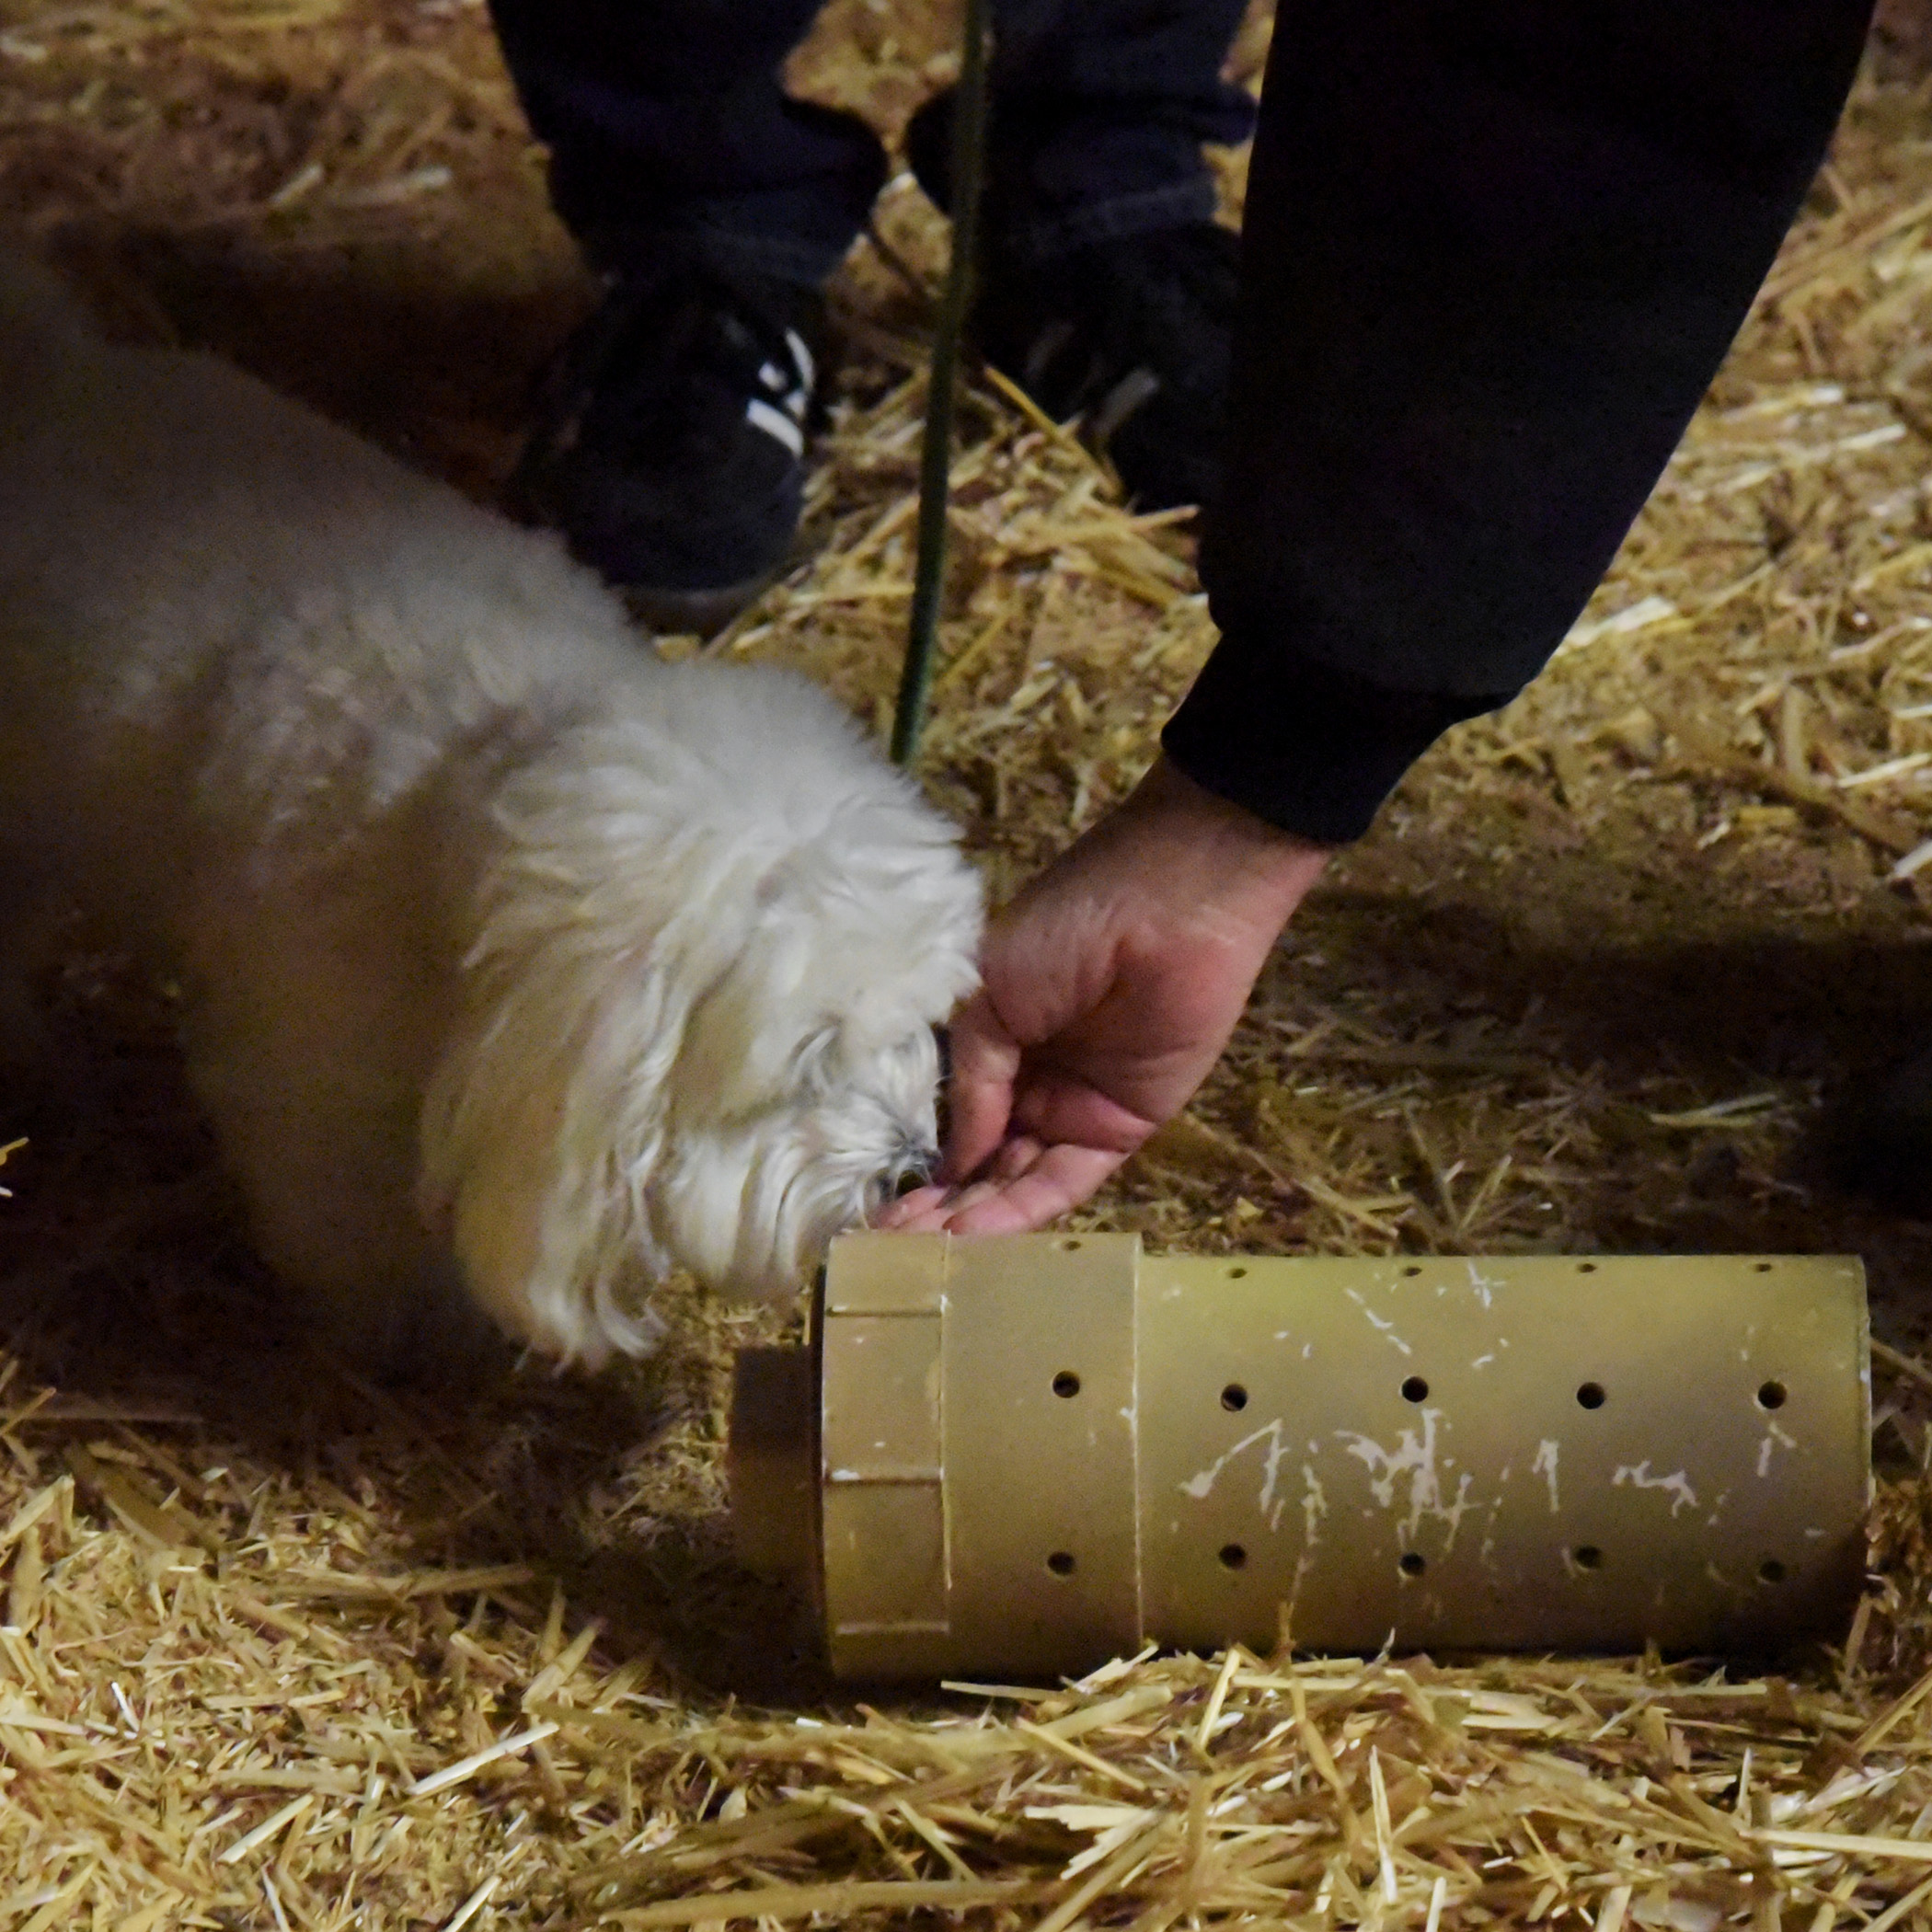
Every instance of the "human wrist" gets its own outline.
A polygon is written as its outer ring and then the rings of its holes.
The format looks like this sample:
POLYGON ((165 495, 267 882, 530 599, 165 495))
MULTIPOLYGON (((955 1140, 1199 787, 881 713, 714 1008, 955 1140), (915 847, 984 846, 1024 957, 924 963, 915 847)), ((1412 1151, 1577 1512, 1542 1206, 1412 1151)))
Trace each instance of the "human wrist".
POLYGON ((1163 751, 1199 783, 1276 826, 1338 849, 1363 834, 1387 795, 1441 733, 1460 720, 1507 703, 1511 691, 1473 696, 1386 687, 1302 654, 1273 629, 1236 630, 1226 633, 1161 734, 1163 751))
POLYGON ((1284 923, 1319 876, 1334 848, 1272 825, 1255 813, 1199 784, 1165 754, 1158 758, 1123 805, 1121 817, 1135 825, 1156 848, 1170 847, 1193 883, 1211 886, 1218 896, 1234 898, 1264 917, 1273 913, 1277 925, 1284 923))

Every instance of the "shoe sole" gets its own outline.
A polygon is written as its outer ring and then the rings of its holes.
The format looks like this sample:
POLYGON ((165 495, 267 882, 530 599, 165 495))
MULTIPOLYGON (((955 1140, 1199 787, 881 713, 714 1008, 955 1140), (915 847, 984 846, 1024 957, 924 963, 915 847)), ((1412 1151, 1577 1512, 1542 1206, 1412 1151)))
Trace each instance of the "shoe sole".
MULTIPOLYGON (((681 590, 621 582, 605 572, 592 558, 585 557, 570 543, 571 554, 599 575, 623 600, 632 617, 655 631, 666 635, 695 635, 707 639, 722 630, 774 582, 786 565, 783 559, 755 576, 730 585, 695 590, 681 590)), ((528 452, 505 487, 501 505, 512 518, 529 527, 552 531, 570 542, 562 518, 551 511, 541 489, 534 486, 532 458, 528 452)))
POLYGON ((730 626, 780 574, 776 569, 733 585, 711 589, 684 591, 632 585, 617 587, 628 610, 638 620, 658 632, 669 635, 693 635, 708 639, 730 626))

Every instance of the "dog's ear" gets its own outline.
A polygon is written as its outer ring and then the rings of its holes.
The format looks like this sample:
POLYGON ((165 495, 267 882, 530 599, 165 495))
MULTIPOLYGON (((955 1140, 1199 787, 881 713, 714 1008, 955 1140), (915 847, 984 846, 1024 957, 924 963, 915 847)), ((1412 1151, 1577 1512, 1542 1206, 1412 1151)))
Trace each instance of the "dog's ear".
POLYGON ((796 907, 769 903, 692 1014, 683 1046, 676 1106, 684 1123, 707 1125, 743 1119, 766 1110, 796 1088, 835 1043, 843 982, 850 977, 826 951, 843 950, 837 935, 813 930, 796 907))
POLYGON ((690 1006, 702 985, 674 929, 658 946, 606 951, 559 941, 555 929, 469 965, 464 1018, 425 1097, 420 1203, 426 1218, 445 1230, 474 1297, 508 1330, 550 1357, 597 1365, 613 1349, 642 1353, 660 1331, 656 1318, 628 1304, 670 1269, 651 1225, 646 1189, 671 1132, 667 1097, 690 1006))
POLYGON ((677 1075, 678 1110, 701 1109, 708 1121, 739 1121, 853 1069, 941 1019, 973 983, 978 922, 977 898, 949 877, 935 882, 930 867, 914 868, 890 850, 882 860, 857 825, 834 852, 794 853, 760 880, 741 944, 692 1013, 677 1075), (908 903, 929 900, 929 918, 908 917, 908 903))

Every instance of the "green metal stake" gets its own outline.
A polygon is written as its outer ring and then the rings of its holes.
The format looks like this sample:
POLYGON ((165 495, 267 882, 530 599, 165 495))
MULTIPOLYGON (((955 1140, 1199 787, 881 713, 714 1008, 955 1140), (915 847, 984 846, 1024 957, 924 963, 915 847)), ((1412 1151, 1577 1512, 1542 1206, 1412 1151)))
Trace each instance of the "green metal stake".
POLYGON ((910 765, 916 753, 927 703, 945 580, 949 471, 960 348, 972 292, 983 166, 987 90, 987 0, 966 0, 964 42, 954 107, 951 152, 951 245, 949 264, 934 339, 921 458, 915 577, 908 638, 893 725, 890 756, 900 765, 910 765))

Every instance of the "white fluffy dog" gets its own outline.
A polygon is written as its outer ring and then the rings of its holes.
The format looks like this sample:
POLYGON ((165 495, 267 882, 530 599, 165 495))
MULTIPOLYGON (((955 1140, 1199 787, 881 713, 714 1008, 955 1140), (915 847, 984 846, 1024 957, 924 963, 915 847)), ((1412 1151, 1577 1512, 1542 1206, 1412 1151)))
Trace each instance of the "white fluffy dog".
POLYGON ((179 981, 190 1071, 246 1196, 262 1255, 364 1348, 398 1350, 454 1276, 508 1333, 546 1355, 592 1363, 650 1342, 650 1285, 674 1266, 734 1293, 777 1294, 933 1144, 937 1024, 972 983, 980 894, 948 828, 814 686, 776 670, 658 662, 605 591, 548 539, 517 529, 206 356, 108 345, 38 269, 0 261, 0 1054, 29 1032, 35 944, 74 905, 179 981))

